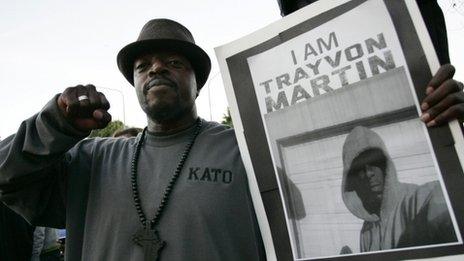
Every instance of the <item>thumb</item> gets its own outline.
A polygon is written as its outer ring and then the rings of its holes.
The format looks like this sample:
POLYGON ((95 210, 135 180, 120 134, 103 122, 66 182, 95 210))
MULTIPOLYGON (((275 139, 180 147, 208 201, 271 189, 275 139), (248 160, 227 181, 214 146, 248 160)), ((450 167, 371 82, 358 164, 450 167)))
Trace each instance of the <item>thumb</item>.
POLYGON ((98 109, 93 112, 93 117, 97 123, 98 129, 100 129, 104 128, 111 122, 112 118, 111 114, 109 114, 107 110, 103 109, 98 109))
POLYGON ((74 120, 74 123, 75 127, 81 130, 86 131, 90 131, 94 129, 102 129, 106 127, 111 121, 111 116, 107 111, 102 109, 99 109, 94 111, 92 115, 94 117, 90 118, 78 118, 74 120))

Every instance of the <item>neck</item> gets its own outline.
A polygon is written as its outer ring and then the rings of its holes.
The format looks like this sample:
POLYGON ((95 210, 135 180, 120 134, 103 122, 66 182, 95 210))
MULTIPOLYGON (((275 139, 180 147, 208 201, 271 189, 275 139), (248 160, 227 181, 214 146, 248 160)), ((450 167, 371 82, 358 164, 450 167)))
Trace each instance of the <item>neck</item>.
POLYGON ((148 121, 148 132, 155 134, 161 135, 165 135, 174 134, 188 128, 194 124, 198 117, 195 109, 190 112, 191 113, 187 113, 176 119, 157 120, 149 117, 147 117, 148 121))
POLYGON ((369 213, 376 214, 380 217, 381 208, 382 200, 376 199, 375 200, 371 200, 365 203, 364 202, 364 206, 369 213))

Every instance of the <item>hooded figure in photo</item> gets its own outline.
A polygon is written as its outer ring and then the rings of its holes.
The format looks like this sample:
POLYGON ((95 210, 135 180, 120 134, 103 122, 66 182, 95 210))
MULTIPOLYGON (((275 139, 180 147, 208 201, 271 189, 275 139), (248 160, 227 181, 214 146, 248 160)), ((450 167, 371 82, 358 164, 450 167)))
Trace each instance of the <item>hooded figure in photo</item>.
POLYGON ((378 134, 365 127, 358 126, 353 129, 346 139, 343 148, 343 168, 342 195, 345 205, 352 214, 364 221, 360 234, 360 251, 364 252, 452 242, 457 240, 444 196, 438 181, 434 181, 419 185, 399 182, 394 164, 388 152, 384 143, 378 134))

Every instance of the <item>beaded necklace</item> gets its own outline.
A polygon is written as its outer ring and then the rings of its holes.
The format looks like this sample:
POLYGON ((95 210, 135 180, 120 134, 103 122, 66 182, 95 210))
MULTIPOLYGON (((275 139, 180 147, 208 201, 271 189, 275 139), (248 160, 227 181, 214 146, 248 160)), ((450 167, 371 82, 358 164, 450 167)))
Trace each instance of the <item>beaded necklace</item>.
POLYGON ((164 209, 168 202, 171 193, 184 165, 186 160, 197 137, 200 132, 202 125, 202 121, 198 118, 196 121, 196 128, 188 144, 187 144, 174 172, 163 194, 162 199, 156 211, 154 218, 148 221, 147 218, 141 207, 141 202, 137 185, 137 167, 140 153, 147 130, 147 128, 144 129, 139 140, 136 143, 136 148, 133 154, 131 165, 131 181, 134 203, 142 226, 133 236, 133 241, 138 245, 142 246, 144 251, 144 260, 158 260, 161 251, 166 244, 159 236, 156 226, 158 224, 164 209))

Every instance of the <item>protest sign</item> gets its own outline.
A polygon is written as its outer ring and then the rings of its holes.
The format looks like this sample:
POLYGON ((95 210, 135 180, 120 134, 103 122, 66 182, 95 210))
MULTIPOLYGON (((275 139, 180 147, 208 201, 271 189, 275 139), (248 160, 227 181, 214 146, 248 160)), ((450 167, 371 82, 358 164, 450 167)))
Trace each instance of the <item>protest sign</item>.
POLYGON ((462 238, 464 224, 463 198, 464 178, 461 164, 463 139, 460 127, 456 122, 443 127, 427 129, 420 119, 419 101, 424 98, 426 85, 439 65, 415 1, 352 0, 318 1, 261 30, 216 50, 242 155, 248 172, 253 197, 269 259, 287 260, 342 259, 370 260, 374 257, 384 260, 431 257, 464 253, 462 238))

